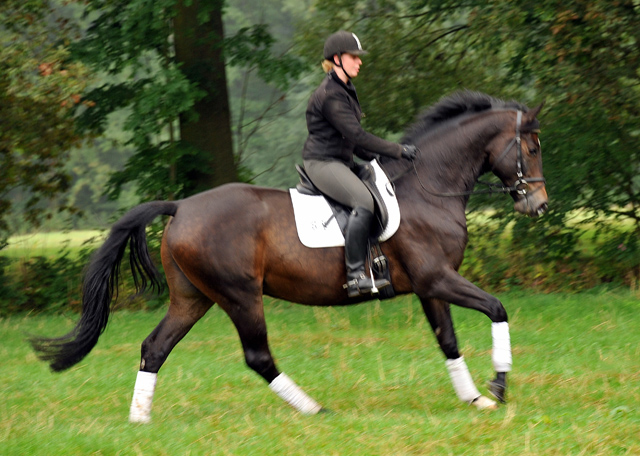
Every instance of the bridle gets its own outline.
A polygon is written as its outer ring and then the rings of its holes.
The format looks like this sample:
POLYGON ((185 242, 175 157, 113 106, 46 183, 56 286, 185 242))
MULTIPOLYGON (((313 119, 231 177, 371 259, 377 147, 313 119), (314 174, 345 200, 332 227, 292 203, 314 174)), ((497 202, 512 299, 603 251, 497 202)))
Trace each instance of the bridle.
POLYGON ((545 177, 536 177, 524 178, 523 173, 523 160, 521 134, 522 111, 517 110, 516 125, 516 132, 515 137, 511 140, 497 160, 493 164, 491 171, 495 170, 496 166, 502 161, 515 144, 517 149, 516 168, 517 181, 511 186, 507 186, 500 184, 478 180, 477 183, 487 186, 487 189, 461 192, 440 193, 432 191, 426 188, 420 179, 414 160, 412 162, 413 170, 423 191, 435 196, 444 197, 451 197, 468 196, 476 194, 492 194, 497 193, 501 194, 515 192, 520 195, 526 195, 530 182, 546 182, 545 177))
POLYGON ((506 191, 515 191, 521 195, 526 195, 529 182, 547 182, 543 177, 533 177, 526 179, 523 177, 522 166, 523 161, 521 137, 520 130, 522 119, 522 111, 518 110, 517 113, 516 130, 516 134, 514 138, 507 146, 505 150, 496 161, 492 167, 491 172, 495 169, 497 165, 506 155, 508 153, 515 143, 517 147, 517 160, 516 162, 517 170, 516 174, 518 178, 512 187, 504 187, 506 191))

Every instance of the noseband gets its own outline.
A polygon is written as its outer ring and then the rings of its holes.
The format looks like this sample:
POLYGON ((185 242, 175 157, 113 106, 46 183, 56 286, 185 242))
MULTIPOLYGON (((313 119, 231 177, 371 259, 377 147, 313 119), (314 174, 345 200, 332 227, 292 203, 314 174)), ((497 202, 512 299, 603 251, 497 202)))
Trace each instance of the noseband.
POLYGON ((475 190, 463 192, 439 193, 431 191, 425 187, 421 181, 414 160, 412 163, 415 174, 422 189, 426 192, 434 196, 447 197, 470 196, 468 195, 481 194, 506 193, 515 192, 520 195, 526 195, 530 182, 546 182, 545 177, 532 177, 525 179, 522 172, 523 166, 523 159, 520 128, 522 120, 522 111, 517 110, 516 131, 515 137, 511 140, 505 149, 493 165, 491 171, 493 171, 509 152, 515 144, 517 148, 516 171, 517 181, 511 186, 507 186, 500 184, 478 180, 477 183, 487 186, 488 188, 481 190, 475 190))

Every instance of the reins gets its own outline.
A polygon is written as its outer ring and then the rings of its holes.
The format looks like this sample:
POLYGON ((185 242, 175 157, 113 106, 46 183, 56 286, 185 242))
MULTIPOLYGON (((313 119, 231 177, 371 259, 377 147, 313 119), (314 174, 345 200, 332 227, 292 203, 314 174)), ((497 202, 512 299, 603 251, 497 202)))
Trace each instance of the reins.
POLYGON ((526 195, 530 182, 546 182, 545 178, 541 177, 533 177, 524 179, 522 169, 522 153, 521 134, 520 130, 522 119, 522 111, 517 110, 516 134, 496 161, 492 167, 492 171, 505 157, 515 144, 517 147, 516 174, 518 178, 512 186, 477 180, 476 183, 487 186, 487 189, 465 191, 461 192, 446 192, 442 193, 429 190, 421 181, 414 159, 411 163, 413 167, 394 177, 394 181, 407 173, 413 169, 419 184, 423 191, 433 196, 442 197, 453 197, 468 196, 478 194, 504 194, 512 192, 516 192, 521 195, 526 195))

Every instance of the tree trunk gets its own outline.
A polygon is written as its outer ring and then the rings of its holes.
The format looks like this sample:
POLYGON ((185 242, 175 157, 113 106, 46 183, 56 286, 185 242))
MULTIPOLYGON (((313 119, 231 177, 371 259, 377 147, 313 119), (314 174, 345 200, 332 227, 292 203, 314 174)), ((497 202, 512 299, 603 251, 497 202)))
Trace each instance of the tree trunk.
POLYGON ((186 171, 185 191, 188 195, 230 182, 237 181, 238 175, 233 153, 233 140, 231 130, 231 117, 228 97, 225 64, 223 52, 223 39, 224 35, 222 17, 223 1, 215 1, 213 6, 211 1, 195 0, 191 2, 179 0, 174 25, 174 32, 176 59, 181 65, 182 70, 190 80, 197 83, 200 88, 206 92, 206 96, 194 105, 195 116, 186 114, 180 116, 180 139, 194 150, 196 157, 190 154, 182 157, 178 163, 178 167, 186 171), (206 7, 210 11, 208 20, 199 23, 198 13, 206 7))

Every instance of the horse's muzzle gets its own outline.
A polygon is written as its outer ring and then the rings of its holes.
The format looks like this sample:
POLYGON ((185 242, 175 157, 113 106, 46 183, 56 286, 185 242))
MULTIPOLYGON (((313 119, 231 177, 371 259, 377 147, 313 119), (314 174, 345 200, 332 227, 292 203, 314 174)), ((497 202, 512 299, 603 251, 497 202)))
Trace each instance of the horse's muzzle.
POLYGON ((531 217, 537 217, 542 215, 548 210, 548 196, 544 184, 542 186, 535 188, 523 195, 515 202, 514 207, 516 211, 531 217))

